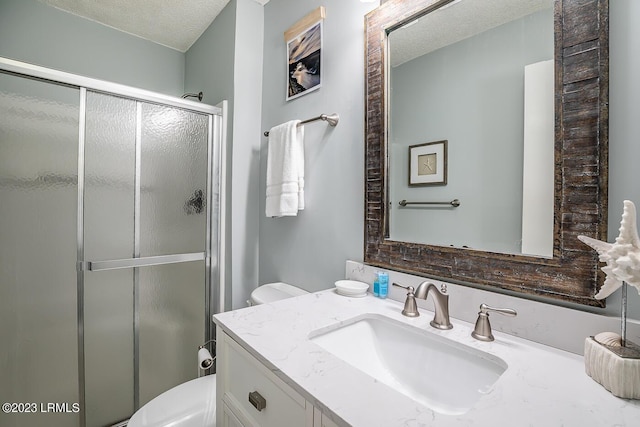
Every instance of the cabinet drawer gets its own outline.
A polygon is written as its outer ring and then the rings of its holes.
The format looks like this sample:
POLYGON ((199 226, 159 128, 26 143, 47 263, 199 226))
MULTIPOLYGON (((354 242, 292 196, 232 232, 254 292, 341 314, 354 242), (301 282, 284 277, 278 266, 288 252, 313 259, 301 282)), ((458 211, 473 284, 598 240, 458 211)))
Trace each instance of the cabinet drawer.
MULTIPOLYGON (((223 399, 227 401, 233 401, 242 414, 236 414, 241 417, 245 416, 254 422, 249 423, 264 427, 305 426, 307 417, 306 400, 278 378, 232 339, 224 335, 222 362, 223 366, 218 366, 218 376, 224 369, 223 392, 223 399)), ((222 350, 218 346, 218 351, 222 350)))

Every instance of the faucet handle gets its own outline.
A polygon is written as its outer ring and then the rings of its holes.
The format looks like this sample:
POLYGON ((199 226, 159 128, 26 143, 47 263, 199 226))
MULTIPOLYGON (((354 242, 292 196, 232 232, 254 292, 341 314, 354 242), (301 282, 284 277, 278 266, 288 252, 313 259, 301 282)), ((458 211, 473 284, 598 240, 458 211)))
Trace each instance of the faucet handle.
POLYGON ((398 287, 408 290, 414 291, 414 288, 411 286, 407 286, 401 285, 397 283, 393 282, 392 285, 398 287))
POLYGON ((518 314, 515 310, 507 308, 497 308, 491 307, 483 303, 480 306, 480 310, 478 314, 478 318, 475 325, 474 331, 471 333, 472 337, 482 341, 493 341, 494 339, 489 319, 489 312, 494 312, 513 317, 518 314))
POLYGON ((404 316, 411 317, 417 317, 420 315, 417 306, 414 293, 414 288, 411 286, 406 286, 400 285, 394 282, 392 285, 398 287, 408 290, 407 296, 402 313, 404 316))
POLYGON ((489 312, 494 312, 498 313, 512 317, 516 316, 517 314, 516 310, 507 308, 497 308, 491 307, 486 304, 482 303, 479 308, 480 308, 480 313, 484 313, 488 315, 489 312))

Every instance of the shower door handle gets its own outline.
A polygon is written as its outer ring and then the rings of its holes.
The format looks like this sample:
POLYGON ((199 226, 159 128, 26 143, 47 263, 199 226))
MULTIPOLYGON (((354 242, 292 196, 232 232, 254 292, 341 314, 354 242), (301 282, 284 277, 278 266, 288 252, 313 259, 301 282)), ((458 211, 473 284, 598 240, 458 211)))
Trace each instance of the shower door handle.
POLYGON ((77 263, 79 271, 98 271, 120 269, 142 267, 167 264, 206 260, 206 256, 204 252, 197 253, 177 254, 145 257, 114 260, 96 261, 89 261, 77 263))

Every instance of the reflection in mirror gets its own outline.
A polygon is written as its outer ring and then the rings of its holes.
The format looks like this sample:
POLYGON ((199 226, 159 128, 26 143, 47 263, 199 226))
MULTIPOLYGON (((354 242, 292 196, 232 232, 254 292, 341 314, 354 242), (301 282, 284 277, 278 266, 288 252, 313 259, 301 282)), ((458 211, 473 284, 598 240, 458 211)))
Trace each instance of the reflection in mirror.
POLYGON ((501 253, 553 257, 554 169, 554 28, 553 0, 505 0, 461 1, 457 0, 439 8, 390 32, 388 36, 389 67, 388 88, 389 92, 388 141, 389 239, 399 241, 469 248, 501 253), (447 202, 460 199, 460 206, 420 204, 402 206, 400 202, 447 202), (445 153, 430 150, 440 141, 447 141, 445 153))

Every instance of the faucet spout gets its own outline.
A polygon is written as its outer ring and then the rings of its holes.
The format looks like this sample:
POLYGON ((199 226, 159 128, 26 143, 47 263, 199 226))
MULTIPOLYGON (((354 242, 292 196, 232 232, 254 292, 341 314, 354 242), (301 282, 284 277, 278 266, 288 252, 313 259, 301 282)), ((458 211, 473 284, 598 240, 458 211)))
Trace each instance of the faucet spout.
POLYGON ((430 323, 432 327, 445 330, 453 328, 452 324, 450 323, 449 310, 449 295, 446 294, 446 287, 441 293, 434 284, 426 281, 423 281, 414 292, 415 297, 427 300, 430 293, 434 304, 434 309, 435 313, 434 318, 430 323))

